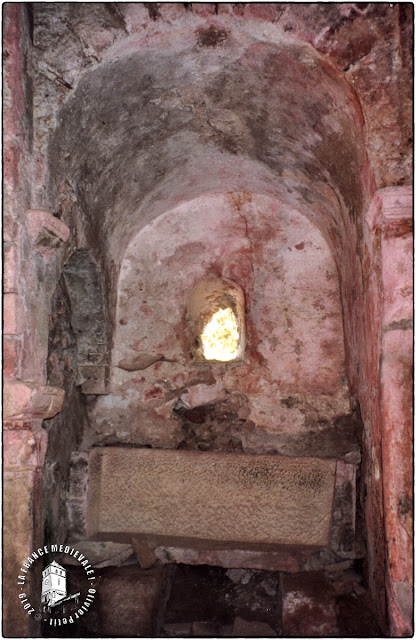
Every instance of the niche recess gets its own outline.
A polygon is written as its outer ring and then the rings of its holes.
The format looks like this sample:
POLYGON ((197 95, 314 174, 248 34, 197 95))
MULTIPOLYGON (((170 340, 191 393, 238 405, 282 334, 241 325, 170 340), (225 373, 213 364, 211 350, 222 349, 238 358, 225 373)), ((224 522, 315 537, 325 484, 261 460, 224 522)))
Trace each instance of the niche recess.
POLYGON ((189 319, 193 337, 193 343, 191 347, 191 358, 197 362, 219 362, 240 361, 244 359, 245 343, 244 294, 240 286, 228 279, 211 276, 199 281, 192 291, 190 296, 188 309, 189 319))

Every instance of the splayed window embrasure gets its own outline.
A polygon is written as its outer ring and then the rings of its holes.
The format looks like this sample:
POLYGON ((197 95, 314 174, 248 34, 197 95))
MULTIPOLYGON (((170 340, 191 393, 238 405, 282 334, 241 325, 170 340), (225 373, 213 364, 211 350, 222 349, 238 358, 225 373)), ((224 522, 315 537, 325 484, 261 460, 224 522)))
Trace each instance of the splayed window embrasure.
POLYGON ((240 286, 230 280, 213 276, 208 276, 197 283, 190 295, 188 310, 190 324, 193 336, 193 342, 190 349, 191 359, 197 362, 221 362, 240 361, 244 359, 245 343, 244 294, 240 286))

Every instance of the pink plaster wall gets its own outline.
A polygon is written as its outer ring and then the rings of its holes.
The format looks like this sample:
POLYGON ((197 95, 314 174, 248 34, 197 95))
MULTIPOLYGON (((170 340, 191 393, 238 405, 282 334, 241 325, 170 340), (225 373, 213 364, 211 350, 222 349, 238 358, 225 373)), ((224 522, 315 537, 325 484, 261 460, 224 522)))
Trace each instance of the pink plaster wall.
POLYGON ((249 193, 232 193, 202 197, 172 210, 143 229, 130 243, 121 268, 112 360, 111 394, 97 400, 90 419, 100 442, 115 437, 122 442, 137 442, 165 447, 178 446, 183 436, 178 417, 172 410, 186 400, 196 387, 200 388, 199 405, 222 404, 224 410, 233 411, 240 422, 234 425, 232 435, 242 441, 244 450, 290 452, 290 439, 298 440, 309 433, 330 428, 335 418, 350 413, 348 389, 346 381, 343 328, 337 271, 329 249, 318 230, 302 215, 275 200, 249 193), (232 279, 243 288, 246 298, 247 347, 245 362, 232 364, 193 364, 190 357, 191 334, 186 319, 189 295, 196 283, 210 273, 232 279), (123 361, 128 362, 141 354, 164 357, 167 361, 159 362, 144 370, 127 372, 117 366, 123 361))

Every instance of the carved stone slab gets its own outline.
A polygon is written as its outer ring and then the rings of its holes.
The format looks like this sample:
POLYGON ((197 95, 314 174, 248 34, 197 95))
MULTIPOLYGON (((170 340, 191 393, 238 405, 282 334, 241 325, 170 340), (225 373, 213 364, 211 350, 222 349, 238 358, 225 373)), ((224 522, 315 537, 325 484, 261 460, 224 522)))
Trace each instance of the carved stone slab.
POLYGON ((330 541, 330 536, 336 469, 336 460, 262 455, 233 454, 187 451, 136 449, 108 447, 92 449, 90 456, 87 531, 90 538, 128 542, 132 536, 142 536, 160 543, 176 545, 185 544, 202 548, 269 548, 275 545, 294 545, 327 546, 330 541))

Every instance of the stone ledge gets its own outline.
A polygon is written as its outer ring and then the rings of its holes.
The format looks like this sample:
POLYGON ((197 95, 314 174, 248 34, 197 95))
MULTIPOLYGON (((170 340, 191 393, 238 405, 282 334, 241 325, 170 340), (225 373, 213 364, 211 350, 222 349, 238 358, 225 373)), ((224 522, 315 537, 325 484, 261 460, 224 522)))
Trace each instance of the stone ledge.
POLYGON ((336 461, 331 459, 295 458, 280 456, 191 452, 106 447, 93 449, 90 454, 87 523, 88 538, 129 542, 131 537, 150 536, 156 545, 221 548, 270 549, 277 545, 306 545, 310 547, 329 546, 330 538, 336 467, 336 461))
POLYGON ((26 217, 30 235, 34 246, 37 252, 47 257, 52 251, 58 248, 68 240, 70 233, 69 228, 62 221, 46 211, 40 210, 26 210, 26 217))
MULTIPOLYGON (((129 544, 120 544, 108 542, 98 542, 79 540, 75 539, 67 543, 73 546, 88 559, 92 566, 97 568, 101 568, 109 566, 119 566, 130 557, 134 554, 134 548, 129 544)), ((65 565, 79 566, 79 560, 66 554, 65 559, 65 565)))
POLYGON ((339 563, 339 559, 336 554, 326 549, 317 550, 314 548, 297 546, 283 545, 279 548, 275 547, 272 551, 264 551, 241 549, 199 549, 159 546, 154 549, 154 554, 158 561, 164 564, 204 565, 221 567, 229 569, 246 569, 279 572, 294 573, 324 570, 328 567, 336 567, 339 563))
POLYGON ((387 187, 376 192, 370 204, 366 217, 367 224, 372 231, 380 229, 384 232, 388 232, 395 231, 399 234, 408 232, 412 229, 413 207, 413 190, 411 186, 401 186, 399 187, 387 187))
POLYGON ((6 381, 4 385, 4 393, 3 418, 9 420, 36 419, 48 419, 53 417, 61 410, 65 394, 65 391, 55 387, 49 386, 37 386, 32 383, 20 381, 6 381))

